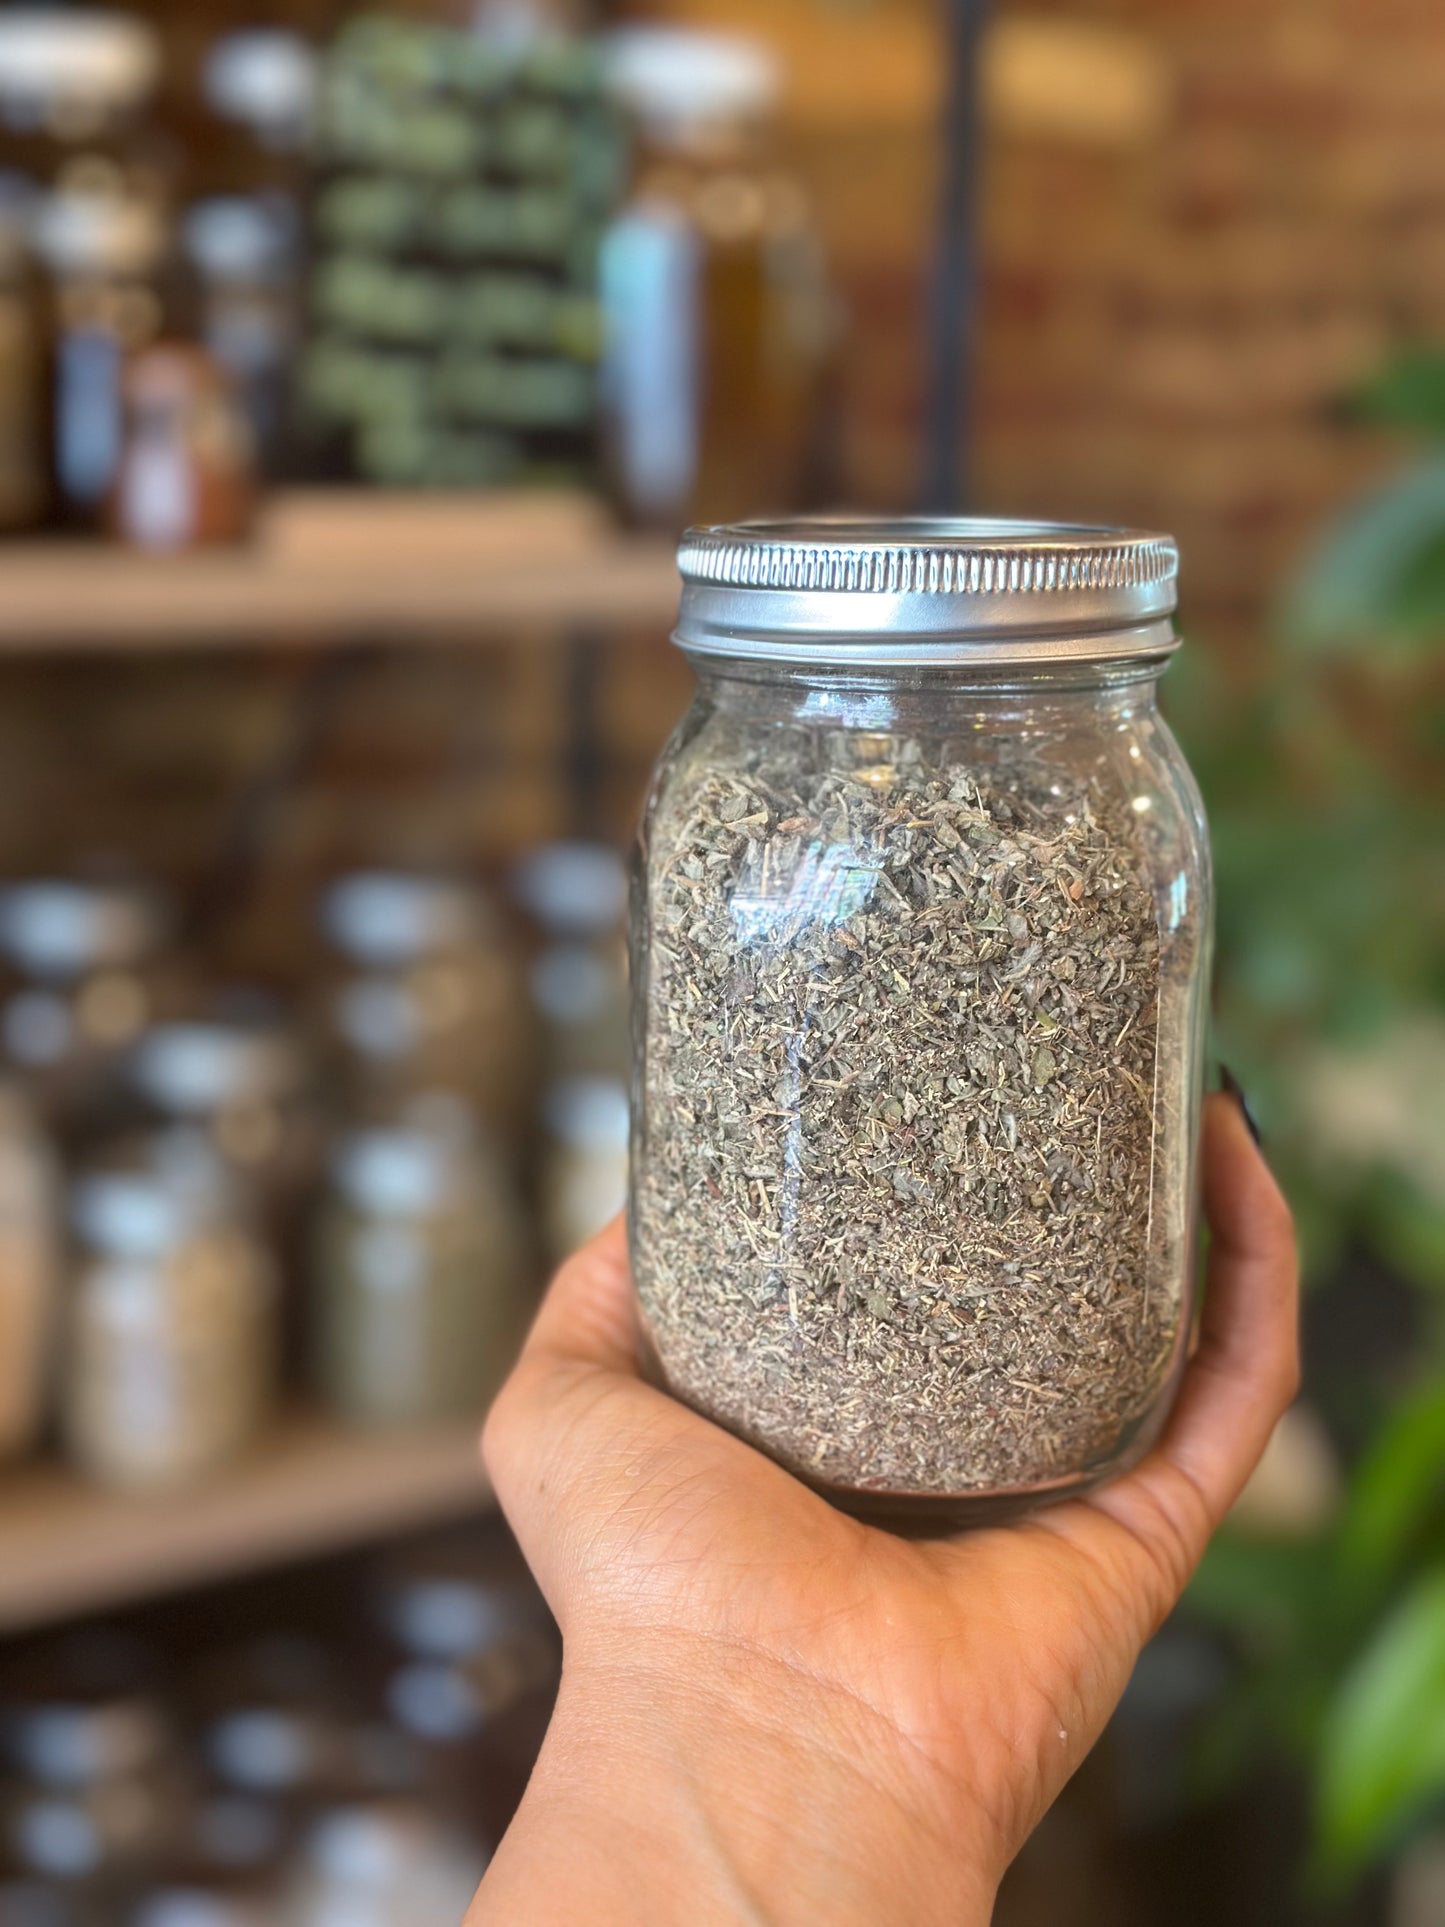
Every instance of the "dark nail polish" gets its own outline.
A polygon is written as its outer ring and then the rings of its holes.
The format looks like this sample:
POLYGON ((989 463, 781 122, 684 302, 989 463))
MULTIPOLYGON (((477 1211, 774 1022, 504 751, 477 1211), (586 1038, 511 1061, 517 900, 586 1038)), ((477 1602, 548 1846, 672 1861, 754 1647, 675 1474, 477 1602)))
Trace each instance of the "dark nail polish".
POLYGON ((1262 1146, 1262 1134, 1248 1099, 1241 1085, 1229 1067, 1220 1063, 1220 1080, 1222 1089, 1237 1102, 1255 1145, 1262 1146))

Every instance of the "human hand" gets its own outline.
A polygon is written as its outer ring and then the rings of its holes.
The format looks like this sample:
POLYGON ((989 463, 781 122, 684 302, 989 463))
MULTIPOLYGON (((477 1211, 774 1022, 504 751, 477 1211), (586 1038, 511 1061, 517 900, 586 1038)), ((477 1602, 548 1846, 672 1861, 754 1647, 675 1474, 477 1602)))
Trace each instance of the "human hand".
POLYGON ((1205 1208, 1212 1236, 1200 1337, 1163 1440, 1133 1472, 1085 1496, 1007 1524, 931 1541, 903 1540, 844 1515, 762 1456, 643 1382, 623 1233, 617 1225, 562 1270, 486 1429, 485 1452, 500 1500, 564 1633, 563 1690, 535 1776, 468 1919, 542 1927, 744 1922, 835 1927, 986 1923, 1004 1869, 1105 1727, 1143 1645, 1171 1609, 1298 1387, 1297 1268, 1290 1213, 1230 1097, 1207 1100, 1204 1142, 1205 1208))

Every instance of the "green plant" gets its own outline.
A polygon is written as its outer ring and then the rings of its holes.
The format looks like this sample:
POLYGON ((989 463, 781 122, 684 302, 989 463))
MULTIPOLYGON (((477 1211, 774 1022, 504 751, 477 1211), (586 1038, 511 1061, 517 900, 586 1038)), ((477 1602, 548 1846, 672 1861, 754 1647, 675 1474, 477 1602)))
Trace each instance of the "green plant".
POLYGON ((1338 519, 1289 591, 1248 690, 1228 681, 1201 651, 1179 676, 1170 707, 1210 803, 1219 873, 1219 1048, 1259 1098, 1274 1156, 1300 1219, 1308 1279, 1334 1278, 1363 1256, 1387 1268, 1413 1292, 1417 1339, 1408 1358, 1372 1379, 1313 1389, 1346 1434, 1367 1434, 1336 1523, 1300 1541, 1268 1541, 1226 1529, 1192 1593, 1193 1608, 1231 1631, 1240 1660, 1240 1681, 1208 1739, 1216 1767, 1238 1760, 1265 1735, 1297 1754, 1314 1772, 1318 1875, 1340 1885, 1383 1858, 1445 1803, 1445 354, 1415 352, 1388 367, 1360 402, 1373 419, 1417 430, 1433 444, 1422 461, 1338 519))

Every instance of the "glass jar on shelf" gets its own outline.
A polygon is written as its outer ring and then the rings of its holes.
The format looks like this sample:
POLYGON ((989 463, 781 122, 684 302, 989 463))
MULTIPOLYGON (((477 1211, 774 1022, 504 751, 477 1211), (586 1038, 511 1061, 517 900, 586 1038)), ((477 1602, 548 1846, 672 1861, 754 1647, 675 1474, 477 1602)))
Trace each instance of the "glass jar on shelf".
POLYGON ((258 473, 271 479, 286 468, 291 366, 299 349, 299 231, 286 207, 267 198, 232 195, 199 200, 188 210, 184 223, 185 250, 197 282, 201 338, 216 365, 226 372, 240 402, 258 473))
POLYGON ((318 80, 316 51, 301 35, 280 26, 254 26, 223 34, 208 50, 203 64, 202 91, 212 124, 200 164, 201 179, 222 193, 276 196, 288 201, 299 216, 299 199, 304 187, 318 80))
POLYGON ((0 950, 20 979, 0 1014, 0 1032, 7 1058, 30 1089, 49 1128, 69 1146, 106 1128, 121 1087, 121 1068, 129 1049, 156 1013, 163 991, 162 953, 170 922, 167 906, 154 890, 130 883, 96 884, 57 879, 18 883, 0 889, 0 950))
POLYGON ((71 1454, 87 1474, 103 1484, 131 1490, 169 1489, 202 1481, 239 1457, 252 1442, 268 1405, 274 1374, 276 1296, 271 1258, 235 1205, 231 1184, 221 1167, 188 1138, 178 1159, 174 1143, 153 1142, 126 1167, 89 1172, 73 1188, 72 1219, 79 1252, 72 1291, 63 1392, 64 1431, 71 1454))
POLYGON ((676 529, 693 520, 719 520, 758 508, 795 509, 806 486, 834 321, 818 239, 804 187, 777 158, 773 120, 780 78, 770 50, 752 39, 641 25, 617 30, 603 45, 612 91, 635 122, 638 151, 632 194, 604 237, 601 270, 607 336, 603 388, 605 459, 623 512, 637 521, 676 529))
POLYGON ((640 839, 633 942, 637 1095, 630 1223, 634 1274, 652 1365, 674 1392, 852 1510, 940 1523, 989 1516, 1082 1491, 1134 1463, 1159 1434, 1178 1386, 1191 1326, 1198 1135, 1212 902, 1206 826, 1196 787, 1156 704, 1156 685, 1175 648, 1177 550, 1169 538, 1122 530, 987 521, 823 522, 697 530, 683 542, 680 641, 698 670, 698 699, 661 762, 640 839))
POLYGON ((23 7, 0 10, 0 171, 28 207, 30 238, 50 282, 48 380, 51 393, 46 510, 60 525, 94 528, 114 474, 120 436, 120 380, 125 355, 159 331, 172 158, 147 115, 161 71, 161 44, 151 27, 129 15, 105 10, 23 7))
POLYGON ((617 852, 605 845, 577 841, 547 844, 530 853, 516 868, 514 894, 541 931, 543 942, 529 970, 531 997, 537 1020, 544 1081, 578 1076, 626 1076, 628 1063, 629 1027, 625 926, 628 890, 625 864, 617 852))
POLYGON ((387 1557, 376 1578, 374 1611, 386 1635, 385 1700, 389 1714, 422 1751, 434 1800, 488 1838, 500 1837, 525 1786, 545 1731, 560 1671, 560 1646, 550 1616, 514 1545, 499 1531, 480 1535, 473 1529, 423 1542, 387 1557))
POLYGON ((6 1715, 0 1747, 7 1775, 0 1787, 0 1813, 6 1858, 22 1878, 45 1888, 87 1921, 109 1920, 132 1882, 145 1877, 171 1849, 182 1826, 190 1788, 178 1737, 144 1664, 126 1642, 88 1633, 18 1663, 5 1691, 6 1715))
POLYGON ((86 534, 99 528, 117 481, 125 443, 126 421, 125 380, 130 359, 161 339, 167 324, 169 239, 162 211, 149 201, 118 187, 80 182, 54 190, 44 201, 36 219, 36 248, 50 278, 53 313, 53 506, 56 523, 86 534))
POLYGON ((461 1110, 439 1117, 437 1105, 404 1112, 398 1124, 345 1135, 336 1149, 329 1197, 322 1208, 317 1244, 315 1361, 317 1381, 333 1409, 362 1424, 406 1424, 479 1413, 509 1367, 526 1311, 526 1240, 520 1207, 506 1169, 461 1110))
POLYGON ((292 1870, 282 1905, 288 1927, 415 1927, 418 1922, 459 1920, 469 1907, 486 1867, 487 1855, 476 1842, 444 1826, 419 1804, 401 1800, 339 1806, 318 1819, 292 1870))
POLYGON ((74 169, 105 167, 107 179, 125 177, 150 196, 160 194, 165 168, 145 116, 161 74, 161 44, 154 31, 132 15, 96 8, 63 8, 20 5, 0 10, 0 170, 43 191, 62 184, 74 169))
POLYGON ((240 542, 251 530, 255 506, 254 456, 249 423, 229 374, 207 350, 184 341, 163 340, 132 355, 122 377, 122 441, 114 478, 105 506, 105 527, 120 541, 154 554, 173 553, 240 542))
POLYGON ((528 1026, 516 962, 500 920, 480 890, 457 880, 403 872, 371 871, 340 879, 326 892, 322 905, 322 925, 345 969, 330 995, 329 1028, 343 1049, 343 1078, 353 1114, 386 1113, 410 1094, 440 1090, 459 1091, 498 1129, 511 1128, 521 1112, 529 1067, 528 1026))
POLYGON ((622 1210, 627 1202, 630 1133, 628 1088, 620 1078, 582 1077, 559 1080, 548 1088, 544 1104, 544 1144, 542 1182, 542 1218, 548 1257, 560 1263, 605 1228, 622 1210))
POLYGON ((256 1200, 262 1222, 275 1227, 288 1220, 316 1177, 320 1151, 320 1125, 312 1100, 306 1061, 298 1039, 262 1008, 253 1015, 219 1015, 156 1025, 137 1042, 127 1067, 128 1080, 154 1126, 187 1125, 199 1131, 218 1159, 235 1174, 244 1192, 256 1200))
POLYGON ((195 1868, 183 1861, 165 1869, 162 1878, 124 1914, 124 1927, 276 1927, 278 1895, 277 1884, 242 1874, 219 1873, 203 1861, 195 1868))
POLYGON ((206 52, 201 79, 204 107, 193 180, 196 196, 183 222, 185 250, 198 284, 201 337, 217 363, 227 370, 242 401, 261 474, 273 479, 290 467, 291 370, 300 347, 305 188, 317 77, 316 52, 299 34, 270 25, 226 33, 206 52))
POLYGON ((60 1208, 58 1174, 52 1148, 39 1129, 25 1093, 14 1084, 0 1080, 0 1461, 26 1452, 34 1443, 47 1412, 54 1337, 60 1306, 60 1208))
POLYGON ((24 189, 0 173, 0 536, 29 532, 43 522, 49 503, 48 469, 50 438, 45 395, 49 377, 49 350, 44 301, 29 250, 29 211, 24 189))

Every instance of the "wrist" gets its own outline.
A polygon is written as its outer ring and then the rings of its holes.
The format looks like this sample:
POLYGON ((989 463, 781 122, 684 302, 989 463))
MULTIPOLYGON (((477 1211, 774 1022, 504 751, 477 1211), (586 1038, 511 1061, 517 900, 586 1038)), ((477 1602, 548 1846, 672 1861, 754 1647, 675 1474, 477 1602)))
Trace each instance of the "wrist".
POLYGON ((989 1831, 958 1786, 951 1784, 880 1715, 853 1697, 780 1662, 711 1641, 661 1635, 639 1643, 635 1656, 595 1651, 570 1661, 538 1770, 482 1896, 499 1904, 475 1920, 509 1920, 503 1893, 513 1877, 528 1895, 534 1927, 575 1920, 642 1927, 751 1921, 757 1927, 904 1927, 986 1927, 1000 1873, 989 1831), (535 1881, 545 1866, 551 1904, 538 1913, 535 1881))

